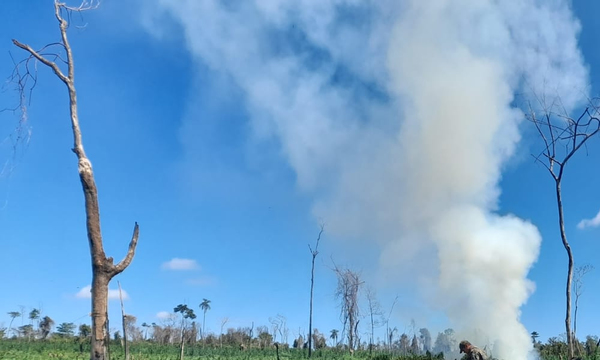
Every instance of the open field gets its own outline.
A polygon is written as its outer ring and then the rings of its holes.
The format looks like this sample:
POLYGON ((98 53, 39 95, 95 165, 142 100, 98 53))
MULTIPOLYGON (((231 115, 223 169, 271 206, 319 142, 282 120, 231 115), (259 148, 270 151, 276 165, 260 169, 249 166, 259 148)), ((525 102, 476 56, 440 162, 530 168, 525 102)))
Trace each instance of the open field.
MULTIPOLYGON (((0 359, 7 360, 20 360, 27 359, 36 360, 49 359, 78 360, 89 359, 89 344, 80 344, 76 340, 68 341, 29 342, 5 340, 0 342, 0 359)), ((200 346, 187 346, 184 359, 237 360, 248 360, 277 359, 277 354, 275 348, 241 350, 233 348, 204 348, 200 346)), ((375 352, 371 354, 367 351, 358 351, 352 356, 346 352, 335 349, 314 350, 312 358, 320 360, 333 359, 373 359, 380 360, 395 359, 418 360, 431 360, 437 358, 432 356, 394 356, 381 352, 375 352)), ((130 348, 130 360, 179 360, 179 347, 175 345, 159 345, 147 343, 149 344, 133 344, 130 348)), ((281 349, 278 356, 282 360, 307 359, 307 351, 296 349, 281 349)), ((111 360, 124 360, 124 353, 122 347, 117 343, 111 344, 110 355, 111 360)))
MULTIPOLYGON (((40 360, 44 359, 81 360, 89 359, 90 353, 90 344, 74 339, 54 339, 50 341, 27 341, 23 339, 0 340, 0 360, 40 360)), ((198 344, 186 347, 184 359, 230 360, 278 360, 276 349, 270 347, 265 349, 255 348, 244 350, 234 347, 208 347, 198 344)), ((348 360, 352 359, 387 360, 443 360, 442 355, 402 355, 397 349, 393 354, 385 350, 370 352, 365 350, 356 352, 352 355, 345 351, 333 348, 326 348, 313 351, 312 358, 319 360, 348 360)), ((161 345, 151 342, 130 344, 130 360, 179 360, 179 348, 177 344, 161 345)), ((547 343, 538 343, 536 347, 540 355, 538 360, 556 360, 565 359, 567 351, 566 344, 552 337, 547 343)), ((586 360, 600 360, 597 348, 591 343, 598 340, 594 337, 591 341, 581 343, 581 351, 579 359, 586 360)), ((307 349, 279 349, 279 360, 307 359, 307 349)), ((110 360, 125 360, 123 349, 119 341, 111 341, 110 352, 110 360)), ((448 360, 461 359, 452 357, 448 360)))

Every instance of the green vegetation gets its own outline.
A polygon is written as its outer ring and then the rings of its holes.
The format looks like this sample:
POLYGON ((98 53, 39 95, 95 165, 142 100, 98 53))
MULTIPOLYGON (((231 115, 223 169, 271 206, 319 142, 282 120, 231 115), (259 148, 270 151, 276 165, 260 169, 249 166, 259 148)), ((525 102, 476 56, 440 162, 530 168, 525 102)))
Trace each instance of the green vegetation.
MULTIPOLYGON (((120 330, 110 329, 110 360, 125 359, 126 348, 129 352, 129 360, 212 359, 254 360, 265 359, 287 360, 312 358, 323 359, 415 360, 442 360, 445 354, 452 354, 448 359, 455 360, 459 358, 456 334, 453 329, 445 329, 433 337, 427 328, 418 328, 413 320, 409 332, 401 333, 395 328, 390 328, 387 321, 378 320, 377 324, 386 328, 385 339, 377 338, 375 342, 371 331, 355 331, 351 337, 345 330, 332 329, 326 333, 313 328, 310 344, 307 334, 291 334, 286 318, 281 315, 268 319, 271 326, 227 327, 228 318, 223 319, 219 333, 205 333, 203 324, 196 323, 194 310, 185 304, 178 304, 169 316, 163 317, 159 323, 145 323, 136 326, 137 317, 123 314, 124 325, 120 330), (312 353, 307 350, 312 342, 312 353)), ((89 359, 92 343, 91 339, 92 329, 87 323, 77 324, 69 322, 56 323, 53 319, 34 308, 28 315, 29 325, 25 319, 25 307, 21 306, 21 311, 6 312, 12 318, 7 327, 0 326, 0 359, 66 359, 89 359), (19 317, 24 325, 18 326, 12 321, 19 317)), ((541 360, 564 360, 570 352, 566 337, 551 337, 544 343, 538 340, 541 336, 536 330, 530 334, 533 347, 541 360)), ((573 349, 577 358, 583 360, 600 360, 600 342, 597 336, 588 336, 580 342, 573 333, 573 349)), ((205 317, 210 307, 210 300, 204 298, 199 307, 205 317)), ((481 344, 477 344, 495 360, 493 349, 481 344)), ((371 310, 368 315, 381 318, 380 311, 371 310)))
MULTIPOLYGON (((59 336, 56 332, 47 340, 29 340, 25 337, 0 340, 0 359, 15 360, 29 359, 33 360, 50 359, 60 359, 69 360, 89 359, 90 338, 80 331, 80 336, 59 336)), ((246 360, 277 359, 277 350, 281 360, 307 359, 308 349, 292 348, 278 344, 278 351, 272 343, 266 344, 262 341, 266 337, 262 333, 250 341, 248 348, 231 344, 221 346, 216 343, 208 344, 198 341, 187 341, 185 352, 185 359, 246 360)), ((318 359, 335 359, 404 360, 443 360, 442 354, 434 355, 430 353, 415 355, 399 348, 400 340, 390 349, 381 345, 371 352, 364 347, 351 354, 340 346, 336 348, 324 347, 313 350, 312 357, 318 359)), ((177 340, 163 345, 151 340, 141 340, 130 344, 130 360, 172 360, 179 359, 181 349, 177 340)), ((543 360, 555 360, 564 359, 568 351, 566 340, 552 337, 545 344, 535 340, 535 348, 543 360)), ((600 360, 597 336, 587 336, 585 340, 575 344, 576 353, 584 360, 600 360)), ((124 351, 120 336, 117 332, 110 344, 110 355, 112 360, 124 360, 124 351)), ((206 337, 215 340, 214 334, 206 337)), ((537 338, 537 332, 532 337, 537 338)))
MULTIPOLYGON (((26 359, 62 359, 66 360, 89 359, 90 341, 82 343, 79 339, 75 338, 70 340, 64 339, 56 339, 49 341, 41 341, 29 342, 20 339, 6 340, 0 341, 0 359, 13 359, 17 360, 26 359)), ((264 359, 278 359, 275 347, 263 348, 252 348, 243 350, 232 347, 209 347, 198 344, 192 346, 188 345, 185 349, 185 359, 209 359, 220 360, 230 359, 234 360, 251 359, 255 360, 264 359)), ((441 356, 421 355, 411 355, 407 356, 393 355, 382 351, 374 352, 370 355, 368 351, 356 351, 352 357, 347 351, 339 349, 326 348, 313 350, 312 357, 318 359, 362 359, 385 360, 399 359, 414 360, 428 360, 441 359, 441 356)), ((178 344, 172 344, 162 345, 149 342, 133 343, 130 348, 131 360, 173 360, 178 359, 180 349, 178 344)), ((278 357, 282 360, 305 359, 308 353, 307 349, 280 348, 278 357)), ((112 340, 110 346, 110 355, 112 360, 124 359, 124 353, 120 342, 112 340)))

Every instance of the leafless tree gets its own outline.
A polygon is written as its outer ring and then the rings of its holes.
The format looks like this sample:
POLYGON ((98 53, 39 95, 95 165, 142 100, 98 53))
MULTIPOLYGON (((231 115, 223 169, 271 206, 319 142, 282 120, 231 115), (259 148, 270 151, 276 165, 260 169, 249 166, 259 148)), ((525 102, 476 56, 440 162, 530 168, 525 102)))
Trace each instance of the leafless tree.
POLYGON ((84 0, 79 7, 72 7, 61 1, 55 0, 54 5, 54 11, 59 27, 61 38, 60 42, 48 44, 37 50, 28 45, 13 39, 14 45, 24 50, 29 54, 27 58, 16 64, 13 77, 22 95, 20 107, 24 112, 26 103, 24 94, 35 87, 37 62, 50 68, 68 90, 71 124, 74 141, 73 151, 78 158, 78 171, 82 186, 85 200, 86 224, 92 267, 92 327, 91 360, 105 360, 107 335, 106 328, 107 318, 108 286, 111 279, 128 267, 134 256, 138 239, 139 229, 136 223, 126 256, 122 261, 115 265, 112 257, 107 257, 104 251, 102 237, 97 189, 91 163, 84 150, 78 115, 77 94, 75 84, 75 73, 73 52, 67 36, 67 32, 73 13, 80 13, 97 8, 98 4, 97 0, 84 0))
POLYGON ((366 291, 366 295, 368 306, 370 322, 370 327, 371 327, 369 343, 369 352, 372 353, 372 349, 374 344, 374 327, 381 325, 381 318, 383 314, 381 310, 381 306, 377 300, 375 291, 369 286, 366 291))
POLYGON ((561 104, 559 99, 548 105, 543 98, 537 100, 542 110, 539 116, 531 105, 528 118, 535 126, 543 142, 543 148, 540 153, 533 157, 546 168, 554 181, 558 212, 558 224, 562 243, 566 251, 568 258, 566 289, 566 308, 565 325, 570 359, 574 358, 574 345, 573 334, 571 330, 571 295, 574 260, 573 253, 567 237, 564 222, 562 183, 566 166, 573 157, 580 149, 585 148, 586 143, 600 131, 599 109, 597 105, 599 99, 590 99, 589 106, 582 111, 578 117, 571 117, 561 104))
POLYGON ((574 311, 573 332, 573 337, 575 341, 577 338, 576 334, 577 330, 577 317, 578 313, 579 299, 582 294, 584 289, 583 286, 583 277, 595 268, 591 265, 587 264, 586 265, 580 266, 575 267, 573 278, 573 284, 575 296, 575 307, 574 311))
POLYGON ((360 313, 358 302, 358 297, 360 288, 363 284, 358 273, 349 269, 341 268, 334 264, 334 271, 336 274, 338 279, 338 283, 335 295, 340 302, 341 311, 340 314, 341 319, 345 329, 348 324, 348 331, 347 335, 348 339, 348 348, 353 351, 356 345, 355 341, 357 337, 358 324, 360 313))
POLYGON ((385 321, 386 323, 386 339, 388 342, 388 350, 391 350, 392 346, 393 333, 395 330, 390 329, 389 325, 389 321, 391 317, 393 310, 394 307, 398 300, 398 296, 396 296, 393 302, 387 317, 385 321))
POLYGON ((119 290, 119 296, 121 307, 122 317, 123 339, 124 348, 125 360, 129 360, 129 348, 127 336, 128 335, 127 328, 127 323, 128 321, 127 316, 124 311, 124 306, 123 302, 122 289, 119 281, 117 281, 119 290))
POLYGON ((271 317, 270 316, 269 321, 271 323, 272 329, 273 340, 277 342, 277 333, 280 337, 280 342, 287 342, 287 329, 286 325, 287 319, 282 315, 278 314, 275 318, 271 317))
POLYGON ((228 322, 229 322, 229 318, 228 317, 224 317, 221 321, 221 329, 219 338, 220 346, 222 349, 222 345, 223 333, 223 329, 228 322))
POLYGON ((310 296, 309 319, 309 325, 308 348, 308 358, 310 358, 312 354, 312 336, 309 335, 312 334, 312 324, 313 302, 314 276, 315 260, 318 253, 318 247, 321 236, 324 230, 324 226, 325 225, 321 224, 316 243, 314 250, 309 244, 308 246, 312 256, 311 279, 310 296))

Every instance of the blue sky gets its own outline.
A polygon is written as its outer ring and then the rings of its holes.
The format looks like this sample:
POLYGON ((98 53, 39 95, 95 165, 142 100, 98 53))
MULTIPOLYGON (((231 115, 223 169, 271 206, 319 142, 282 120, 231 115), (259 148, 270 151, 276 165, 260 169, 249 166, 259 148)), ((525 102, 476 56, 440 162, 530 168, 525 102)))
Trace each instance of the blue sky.
MULTIPOLYGON (((86 151, 93 164, 99 191, 105 251, 117 260, 124 256, 135 220, 140 224, 140 239, 134 263, 117 278, 128 295, 124 308, 141 322, 160 322, 156 315, 186 301, 196 308, 204 297, 213 301, 206 318, 206 330, 219 332, 222 318, 230 318, 227 327, 269 325, 269 317, 286 316, 290 332, 289 340, 307 330, 311 256, 307 244, 314 245, 321 221, 325 227, 316 264, 314 327, 324 332, 340 327, 331 260, 361 272, 366 284, 374 288, 386 314, 396 295, 400 296, 389 324, 409 332, 411 318, 434 333, 455 324, 429 286, 422 286, 439 268, 432 242, 424 239, 421 247, 399 239, 398 230, 414 230, 418 242, 423 234, 403 224, 412 188, 403 171, 428 160, 425 154, 414 163, 399 153, 410 129, 406 113, 418 108, 419 98, 410 94, 439 94, 412 75, 428 64, 401 60, 428 46, 426 35, 418 45, 402 40, 401 30, 420 28, 405 15, 422 10, 426 16, 437 16, 411 4, 339 2, 300 2, 290 9, 282 2, 185 2, 176 7, 170 1, 105 1, 98 10, 86 14, 69 33, 75 55, 79 110, 86 151), (176 259, 190 266, 168 267, 176 259)), ((0 143, 0 160, 11 168, 0 176, 0 262, 3 266, 0 323, 10 323, 6 312, 37 307, 58 322, 87 322, 91 302, 78 294, 90 284, 91 275, 84 224, 83 199, 72 152, 65 88, 42 66, 28 112, 29 142, 14 155, 9 140, 0 143)), ((542 237, 539 255, 527 275, 536 289, 521 308, 521 320, 527 331, 538 331, 543 339, 563 333, 566 255, 558 237, 552 181, 543 168, 529 157, 539 144, 531 128, 514 114, 507 116, 523 138, 495 144, 495 133, 490 145, 511 148, 506 158, 491 152, 489 163, 496 166, 482 174, 502 192, 497 199, 486 181, 471 201, 490 213, 513 214, 535 225, 542 237)), ((521 69, 540 65, 529 59, 496 49, 501 39, 493 25, 519 20, 509 7, 495 10, 493 5, 466 13, 445 8, 458 31, 432 50, 460 41, 472 54, 502 65, 507 102, 518 103, 518 78, 524 77, 533 84, 539 78, 521 69), (491 21, 469 25, 471 17, 491 21), (481 26, 477 32, 463 30, 466 26, 481 26)), ((599 228, 577 229, 580 220, 594 218, 600 209, 598 178, 598 144, 597 139, 569 165, 564 185, 566 225, 577 263, 597 265, 599 228)), ((19 60, 24 54, 12 46, 12 37, 36 47, 59 39, 50 1, 6 1, 2 7, 0 67, 8 77, 13 67, 10 55, 19 60)), ((592 1, 574 2, 573 13, 582 25, 577 44, 590 75, 583 80, 592 86, 562 94, 568 100, 584 91, 597 95, 599 54, 594 44, 599 25, 593 19, 600 6, 592 1)), ((598 269, 585 276, 586 290, 580 301, 578 334, 595 334, 598 274, 598 269)), ((555 55, 557 42, 565 54, 573 50, 558 37, 540 35, 556 63, 543 75, 561 74, 570 86, 581 74, 567 54, 555 55)), ((9 136, 18 119, 8 112, 0 115, 1 139, 9 136)), ((552 24, 532 21, 532 31, 553 33, 552 24)), ((432 66, 453 72, 459 67, 450 58, 432 66)), ((12 105, 16 96, 9 91, 0 94, 1 107, 12 105)), ((569 26, 574 19, 557 16, 555 27, 569 26)), ((118 302, 110 301, 112 321, 118 320, 118 302)), ((459 130, 464 123, 451 116, 447 123, 459 130)), ((449 88, 460 92, 463 86, 449 78, 449 88)), ((525 39, 514 51, 528 47, 525 39)), ((563 2, 548 10, 560 11, 563 2)), ((420 209, 417 197, 411 209, 420 209)), ((460 157, 452 166, 462 167, 460 157)))

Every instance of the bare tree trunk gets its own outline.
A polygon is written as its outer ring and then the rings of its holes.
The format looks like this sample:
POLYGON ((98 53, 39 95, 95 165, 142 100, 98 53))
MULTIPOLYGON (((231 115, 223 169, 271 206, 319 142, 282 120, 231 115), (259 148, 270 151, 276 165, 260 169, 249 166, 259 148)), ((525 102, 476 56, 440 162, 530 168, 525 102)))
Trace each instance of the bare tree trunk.
POLYGON ((309 250, 311 251, 312 259, 311 276, 310 299, 309 322, 308 347, 308 358, 310 358, 312 354, 312 324, 313 302, 314 276, 315 259, 318 254, 318 247, 320 239, 324 229, 324 225, 322 225, 317 239, 316 244, 314 251, 309 244, 309 250))
POLYGON ((574 348, 573 335, 571 329, 571 294, 574 262, 573 255, 571 248, 567 239, 564 223, 564 217, 562 201, 561 183, 562 177, 562 168, 560 174, 556 182, 556 193, 559 218, 559 226, 561 235, 561 239, 568 256, 568 268, 566 286, 566 309, 565 324, 567 336, 567 341, 570 359, 574 359, 574 348))
POLYGON ((221 328, 219 340, 220 346, 221 349, 222 347, 222 342, 224 334, 223 333, 223 329, 226 324, 229 320, 228 318, 223 318, 221 321, 221 328))
POLYGON ((181 335, 180 348, 180 355, 179 360, 183 360, 184 356, 184 345, 185 341, 184 326, 184 320, 182 319, 181 335))
POLYGON ((373 312, 371 304, 369 304, 370 310, 371 331, 370 337, 369 350, 369 354, 372 354, 373 345, 374 337, 374 325, 373 312))
MULTIPOLYGON (((375 315, 379 320, 383 315, 382 311, 381 313, 381 308, 376 298, 375 292, 371 287, 367 288, 366 297, 368 306, 370 322, 370 326, 369 349, 369 354, 371 354, 374 346, 374 331, 376 319, 375 321, 375 315)), ((380 325, 380 323, 377 324, 380 325)))
POLYGON ((349 326, 348 345, 350 350, 353 350, 354 348, 354 321, 353 312, 352 309, 349 315, 349 326))
POLYGON ((115 266, 112 257, 106 257, 103 246, 100 223, 100 217, 97 190, 91 163, 87 157, 84 150, 78 117, 77 98, 74 74, 74 63, 72 50, 67 37, 68 22, 63 16, 64 12, 92 10, 96 6, 84 1, 79 8, 72 8, 61 2, 55 0, 54 4, 55 16, 59 24, 61 36, 61 44, 66 54, 67 76, 55 62, 49 60, 29 46, 13 39, 14 45, 28 52, 30 56, 52 69, 57 77, 66 85, 69 94, 70 116, 74 141, 73 151, 76 155, 78 160, 78 171, 81 182, 85 200, 86 224, 92 267, 92 325, 91 360, 106 360, 106 335, 108 288, 110 280, 129 266, 134 256, 139 234, 139 226, 135 224, 132 238, 125 258, 115 266))
POLYGON ((577 326, 578 305, 578 303, 579 298, 577 297, 576 296, 575 302, 574 316, 573 323, 573 334, 574 338, 576 338, 577 326))
POLYGON ((91 343, 92 359, 105 360, 104 355, 106 351, 106 340, 109 335, 107 325, 107 315, 108 284, 109 280, 108 275, 102 273, 96 272, 93 274, 92 287, 92 330, 91 343))
POLYGON ((204 310, 203 317, 203 322, 201 332, 201 339, 203 343, 204 346, 205 344, 205 340, 204 336, 205 328, 205 322, 206 310, 204 310))
POLYGON ((119 296, 121 305, 122 317, 123 336, 124 344, 125 360, 129 360, 129 350, 127 336, 126 323, 127 319, 124 311, 124 307, 121 287, 120 282, 116 282, 118 283, 119 291, 119 296))

